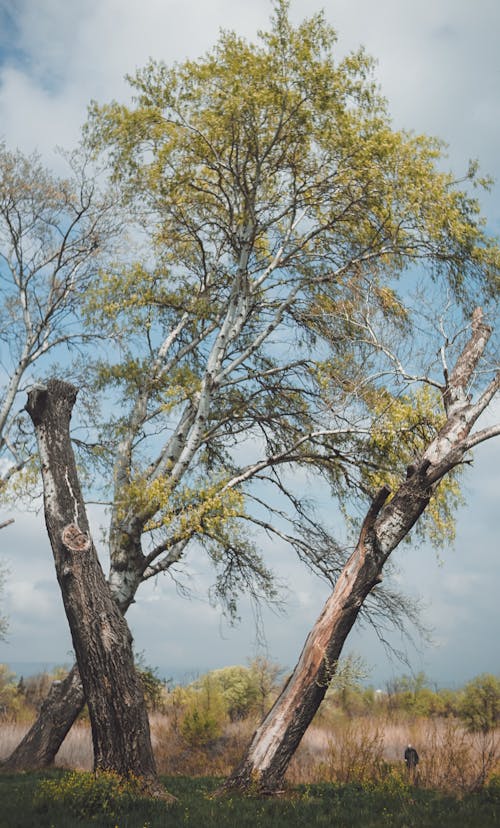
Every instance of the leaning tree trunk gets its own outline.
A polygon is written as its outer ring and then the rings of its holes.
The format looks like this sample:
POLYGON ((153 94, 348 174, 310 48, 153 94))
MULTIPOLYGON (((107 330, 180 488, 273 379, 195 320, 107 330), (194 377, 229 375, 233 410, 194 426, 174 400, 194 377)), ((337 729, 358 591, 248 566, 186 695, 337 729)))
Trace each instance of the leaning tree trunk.
POLYGON ((273 793, 283 784, 284 776, 293 755, 325 695, 346 639, 368 594, 381 578, 383 566, 390 554, 408 533, 428 505, 435 485, 462 460, 467 451, 475 445, 500 433, 500 427, 496 426, 471 434, 471 429, 500 386, 499 372, 473 405, 467 391, 477 363, 485 348, 491 331, 484 323, 481 310, 477 309, 473 315, 472 333, 443 389, 443 399, 447 418, 446 423, 418 460, 407 471, 407 478, 388 502, 389 489, 385 487, 379 492, 366 516, 356 548, 341 572, 333 591, 306 641, 298 663, 291 677, 270 711, 256 731, 241 763, 219 790, 219 795, 231 791, 273 793))
POLYGON ((77 392, 73 385, 51 379, 45 388, 36 388, 29 393, 26 407, 36 431, 43 478, 45 518, 54 556, 57 575, 69 624, 90 718, 94 750, 94 766, 96 770, 109 770, 125 776, 132 775, 143 779, 149 791, 156 793, 163 791, 158 781, 151 743, 147 713, 142 686, 134 665, 131 634, 124 618, 113 598, 98 559, 90 534, 69 434, 70 419, 77 392))
MULTIPOLYGON (((49 692, 41 707, 37 717, 21 741, 10 755, 0 763, 3 770, 32 770, 52 766, 63 742, 84 706, 85 695, 77 663, 74 664, 64 680, 53 682, 49 692)), ((125 613, 133 597, 133 589, 129 594, 129 600, 122 604, 117 600, 111 585, 111 592, 121 611, 125 613)))
MULTIPOLYGON (((58 751, 71 728, 83 708, 85 701, 85 695, 77 663, 74 664, 65 679, 61 681, 54 681, 36 719, 21 741, 10 755, 0 763, 3 770, 22 770, 44 768, 53 765, 58 751)), ((128 579, 126 591, 119 589, 119 596, 111 583, 111 593, 121 612, 125 614, 135 594, 135 589, 128 579)))
POLYGON ((53 764, 56 755, 67 734, 83 707, 85 700, 83 687, 76 663, 63 681, 53 683, 49 693, 43 703, 37 718, 25 736, 10 755, 2 764, 3 770, 23 770, 47 767, 53 764))
MULTIPOLYGON (((367 515, 356 547, 342 571, 330 596, 306 641, 299 660, 291 677, 273 706, 255 733, 243 760, 218 792, 223 793, 235 789, 245 792, 273 793, 282 786, 286 770, 306 730, 321 704, 335 671, 345 641, 368 594, 381 579, 384 556, 378 546, 374 525, 380 510, 389 495, 389 489, 382 488, 367 515)), ((430 490, 421 487, 421 496, 416 505, 413 523, 424 509, 430 499, 430 490)))

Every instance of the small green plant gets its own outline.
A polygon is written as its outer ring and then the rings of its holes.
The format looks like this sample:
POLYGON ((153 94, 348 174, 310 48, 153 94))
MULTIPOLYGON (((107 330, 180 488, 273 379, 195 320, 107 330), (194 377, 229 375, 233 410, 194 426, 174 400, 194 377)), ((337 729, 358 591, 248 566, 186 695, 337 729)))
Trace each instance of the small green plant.
POLYGON ((139 800, 144 798, 139 780, 133 779, 125 779, 112 772, 101 772, 97 774, 89 772, 71 772, 58 779, 47 779, 40 782, 35 790, 33 804, 35 811, 42 813, 57 808, 78 819, 99 819, 103 816, 114 818, 128 811, 130 807, 139 800))

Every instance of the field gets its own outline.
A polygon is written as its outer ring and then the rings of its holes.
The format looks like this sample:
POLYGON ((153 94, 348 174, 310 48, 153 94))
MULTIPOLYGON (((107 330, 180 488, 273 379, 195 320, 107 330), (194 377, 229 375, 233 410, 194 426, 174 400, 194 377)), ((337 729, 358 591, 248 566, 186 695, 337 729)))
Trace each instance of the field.
MULTIPOLYGON (((420 678, 413 687, 405 680, 384 695, 355 685, 330 692, 307 732, 289 768, 284 792, 274 798, 213 797, 215 789, 237 764, 277 685, 269 681, 265 693, 253 693, 252 671, 237 666, 212 673, 188 686, 168 690, 149 672, 145 690, 149 699, 151 731, 158 769, 165 787, 179 799, 174 806, 142 799, 138 787, 110 775, 94 776, 90 727, 85 713, 74 725, 56 757, 55 768, 45 772, 13 774, 0 773, 0 828, 86 828, 153 828, 161 826, 225 827, 336 826, 343 828, 411 828, 415 826, 466 828, 500 826, 500 746, 498 723, 500 704, 500 680, 487 674, 458 691, 431 691, 420 678), (409 741, 418 749, 420 760, 416 777, 410 779, 402 756, 409 741)), ((45 675, 16 684, 4 682, 4 717, 0 724, 0 761, 9 755, 30 725, 51 680, 45 675)))
MULTIPOLYGON (((0 774, 0 828, 66 828, 91 826, 105 828, 155 828, 161 826, 196 826, 224 828, 271 826, 331 826, 368 828, 424 826, 446 828, 487 828, 500 825, 500 779, 490 772, 490 781, 475 793, 473 789, 484 766, 484 739, 466 732, 453 721, 424 719, 400 722, 381 721, 379 717, 356 719, 341 718, 332 725, 323 721, 309 730, 290 769, 286 794, 272 799, 241 798, 215 799, 210 797, 221 777, 231 769, 249 735, 251 722, 230 723, 216 742, 190 749, 177 735, 170 716, 152 714, 152 730, 157 760, 166 788, 178 797, 178 804, 168 809, 163 804, 132 800, 119 804, 107 796, 96 806, 98 813, 91 820, 89 796, 76 784, 83 806, 74 798, 71 813, 64 798, 67 787, 65 769, 89 770, 93 763, 88 723, 80 722, 72 730, 57 756, 57 769, 46 773, 0 774), (421 758, 418 785, 409 784, 400 755, 408 739, 419 746, 421 758), (60 781, 59 794, 37 809, 32 799, 42 780, 60 781)), ((0 756, 7 755, 28 725, 4 723, 0 729, 0 756)))
MULTIPOLYGON (((350 718, 343 717, 314 724, 309 728, 288 771, 287 780, 291 785, 323 782, 347 784, 353 782, 374 784, 386 781, 389 775, 405 778, 403 756, 405 745, 410 742, 418 747, 420 759, 418 784, 420 788, 433 789, 458 796, 479 789, 489 777, 500 775, 499 739, 497 733, 469 733, 453 719, 405 718, 399 720, 366 716, 350 718)), ((255 723, 253 719, 226 724, 218 738, 204 744, 187 744, 169 714, 151 714, 151 731, 159 772, 167 776, 225 776, 234 768, 248 742, 255 723)), ((63 769, 91 770, 93 761, 90 729, 87 722, 78 722, 71 730, 56 757, 56 767, 63 769)), ((13 723, 0 723, 0 762, 18 744, 29 724, 13 723)))
POLYGON ((178 804, 167 808, 160 803, 136 802, 127 806, 125 814, 116 808, 106 815, 102 812, 93 820, 72 815, 62 806, 54 804, 46 811, 34 810, 33 794, 40 779, 55 778, 63 772, 54 771, 50 774, 0 775, 0 828, 116 828, 153 828, 183 826, 210 828, 268 828, 289 828, 309 826, 338 826, 342 828, 412 828, 417 825, 423 828, 488 828, 500 825, 500 790, 484 791, 480 794, 469 794, 460 799, 421 789, 411 789, 403 785, 388 787, 365 787, 357 784, 341 785, 321 784, 295 787, 284 797, 263 800, 248 798, 213 799, 209 796, 217 785, 217 779, 176 777, 164 779, 166 787, 179 798, 178 804))

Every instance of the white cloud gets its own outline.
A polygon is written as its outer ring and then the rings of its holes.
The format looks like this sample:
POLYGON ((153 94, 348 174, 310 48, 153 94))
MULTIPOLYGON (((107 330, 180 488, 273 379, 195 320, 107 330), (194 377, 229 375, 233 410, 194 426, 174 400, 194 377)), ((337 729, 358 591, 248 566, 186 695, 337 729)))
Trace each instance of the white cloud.
POLYGON ((54 614, 54 604, 59 597, 54 589, 55 585, 53 579, 49 582, 43 582, 27 580, 11 580, 9 584, 7 592, 9 610, 16 614, 21 618, 27 614, 32 621, 45 618, 54 614))
MULTIPOLYGON (((2 126, 9 141, 18 141, 22 147, 41 145, 44 151, 58 143, 73 142, 91 97, 104 101, 127 94, 122 76, 145 64, 150 56, 169 62, 201 54, 215 41, 220 27, 231 28, 253 38, 258 28, 267 28, 272 5, 265 0, 251 3, 246 0, 187 0, 183 2, 172 0, 90 0, 82 5, 61 0, 20 0, 17 5, 18 49, 24 50, 25 59, 10 56, 1 76, 2 92, 0 107, 2 126)), ((425 0, 417 4, 395 0, 381 0, 376 4, 369 0, 339 0, 325 4, 327 18, 339 32, 339 54, 362 43, 378 60, 377 73, 398 125, 438 134, 452 142, 454 159, 462 166, 468 157, 479 155, 493 172, 498 168, 497 152, 500 116, 497 89, 499 63, 497 38, 500 10, 495 0, 480 0, 472 5, 468 0, 425 0)), ((297 20, 320 9, 324 3, 311 4, 298 0, 292 4, 292 16, 297 20)))

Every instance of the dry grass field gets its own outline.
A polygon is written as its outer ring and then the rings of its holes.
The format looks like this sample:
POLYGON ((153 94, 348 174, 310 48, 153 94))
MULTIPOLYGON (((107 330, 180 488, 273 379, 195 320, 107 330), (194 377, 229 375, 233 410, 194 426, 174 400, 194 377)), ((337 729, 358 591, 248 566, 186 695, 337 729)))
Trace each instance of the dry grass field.
MULTIPOLYGON (((417 782, 421 787, 438 789, 458 794, 478 789, 492 775, 500 772, 500 733, 496 732, 485 734, 468 732, 453 718, 419 718, 383 719, 378 716, 340 717, 334 721, 311 726, 294 758, 288 773, 288 779, 292 784, 326 782, 380 782, 392 774, 397 776, 406 773, 402 756, 408 741, 417 747, 420 757, 417 782)), ((239 760, 255 724, 251 719, 227 724, 220 736, 206 745, 187 745, 171 715, 155 713, 151 715, 152 738, 160 773, 171 776, 225 776, 239 760)), ((89 724, 83 721, 76 724, 68 735, 56 758, 56 767, 86 770, 92 769, 92 746, 89 724)), ((0 760, 8 755, 29 727, 28 723, 5 723, 0 723, 0 760)))

